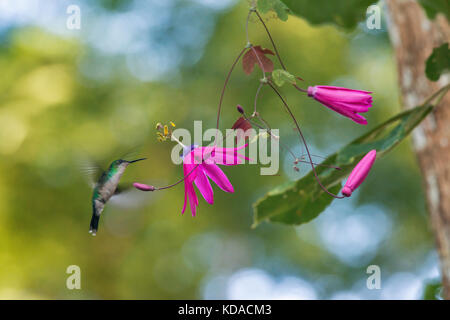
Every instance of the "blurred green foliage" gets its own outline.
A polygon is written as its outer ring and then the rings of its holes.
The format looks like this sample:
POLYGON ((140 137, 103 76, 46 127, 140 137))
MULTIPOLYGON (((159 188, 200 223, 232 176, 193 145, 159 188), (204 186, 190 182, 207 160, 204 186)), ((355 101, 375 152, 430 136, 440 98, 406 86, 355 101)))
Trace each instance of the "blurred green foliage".
MULTIPOLYGON (((355 28, 358 23, 363 21, 368 7, 374 4, 379 4, 379 1, 373 0, 348 0, 344 1, 310 0, 282 0, 289 8, 288 12, 306 19, 313 24, 317 24, 330 23, 348 30, 355 28)), ((418 0, 424 9, 427 15, 430 19, 434 19, 438 13, 442 13, 450 20, 450 2, 447 0, 418 0)), ((264 2, 264 7, 268 6, 273 0, 258 0, 258 2, 264 2)))
POLYGON ((434 281, 426 284, 423 295, 423 299, 426 300, 435 300, 442 299, 442 292, 443 288, 442 287, 442 283, 439 281, 434 281))
POLYGON ((434 48, 432 53, 426 62, 426 69, 425 71, 428 78, 433 81, 438 81, 441 75, 447 72, 450 72, 450 52, 449 43, 443 43, 440 47, 434 48))
POLYGON ((288 14, 290 11, 288 7, 280 0, 258 0, 257 3, 257 10, 264 14, 269 12, 269 10, 273 10, 276 14, 279 19, 285 22, 288 18, 288 14))
POLYGON ((434 19, 438 13, 442 13, 443 14, 450 20, 450 2, 447 0, 419 0, 419 3, 422 5, 430 19, 434 19))
POLYGON ((313 24, 333 23, 338 26, 348 29, 354 28, 358 23, 364 19, 367 7, 377 2, 373 0, 348 0, 344 2, 340 1, 315 0, 313 5, 311 0, 282 0, 295 15, 302 17, 306 19, 313 24))
MULTIPOLYGON (((210 279, 217 276, 226 277, 243 268, 260 268, 272 276, 291 275, 307 279, 315 288, 319 297, 328 298, 338 291, 358 291, 358 283, 365 283, 367 263, 380 264, 385 277, 400 272, 414 272, 434 248, 425 210, 420 173, 407 141, 374 166, 354 205, 374 204, 386 212, 394 225, 368 261, 353 265, 347 264, 325 247, 316 225, 309 224, 297 228, 275 224, 264 224, 252 230, 252 203, 267 191, 285 181, 299 178, 292 175, 289 160, 280 169, 280 176, 260 176, 258 166, 240 166, 224 169, 237 191, 232 195, 216 190, 214 206, 210 206, 201 199, 198 216, 181 215, 184 193, 182 185, 164 192, 131 194, 132 204, 127 206, 106 205, 97 237, 88 235, 91 190, 78 170, 79 160, 88 157, 110 162, 118 155, 140 146, 141 155, 150 159, 128 169, 122 180, 148 182, 155 185, 163 185, 180 179, 183 170, 170 161, 171 144, 157 142, 154 133, 155 122, 173 121, 180 127, 192 129, 193 120, 203 120, 203 128, 215 126, 216 107, 225 76, 234 58, 245 44, 244 29, 248 6, 244 1, 216 18, 212 36, 198 62, 192 65, 183 65, 171 78, 142 82, 132 76, 121 57, 98 52, 76 37, 61 37, 34 26, 16 26, 3 35, 0 46, 0 193, 0 298, 91 298, 130 299, 159 298, 192 299, 205 297, 204 289, 210 279), (109 71, 108 76, 100 79, 93 78, 80 71, 84 61, 93 55, 101 56, 96 63, 109 71), (65 269, 72 264, 81 266, 82 290, 67 290, 65 269)), ((374 106, 369 114, 369 129, 399 111, 395 66, 386 34, 369 34, 359 30, 349 36, 330 26, 314 27, 304 20, 291 17, 285 24, 267 15, 266 20, 274 35, 288 69, 306 79, 305 85, 319 84, 346 85, 375 92, 374 106)), ((283 93, 290 102, 315 153, 325 155, 335 151, 367 130, 311 101, 294 89, 283 87, 283 93)), ((247 110, 251 108, 260 74, 245 75, 241 68, 237 68, 231 79, 225 98, 221 128, 230 127, 238 116, 234 108, 238 102, 247 110)), ((260 98, 260 113, 275 127, 279 127, 286 143, 298 148, 295 132, 277 97, 268 90, 262 90, 260 98)), ((263 30, 253 18, 249 27, 252 44, 271 47, 263 30)), ((127 10, 116 1, 106 1, 119 11, 127 10)), ((171 41, 170 37, 161 36, 162 41, 171 41)))

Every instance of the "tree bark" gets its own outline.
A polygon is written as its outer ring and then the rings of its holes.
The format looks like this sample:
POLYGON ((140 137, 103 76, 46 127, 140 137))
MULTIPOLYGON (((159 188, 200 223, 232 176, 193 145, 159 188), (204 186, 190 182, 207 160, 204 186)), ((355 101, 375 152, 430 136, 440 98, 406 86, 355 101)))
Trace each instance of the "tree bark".
MULTIPOLYGON (((386 0, 388 12, 388 22, 390 38, 395 52, 398 70, 398 79, 401 91, 402 103, 405 110, 419 105, 434 92, 449 82, 449 75, 442 75, 438 82, 432 82, 427 79, 425 73, 425 62, 434 48, 445 42, 450 42, 450 29, 449 24, 444 15, 440 14, 430 22, 421 6, 414 0, 386 0)), ((447 94, 435 109, 413 133, 413 145, 422 173, 426 192, 428 209, 437 244, 437 248, 440 258, 444 291, 444 297, 450 300, 450 94, 447 94)))

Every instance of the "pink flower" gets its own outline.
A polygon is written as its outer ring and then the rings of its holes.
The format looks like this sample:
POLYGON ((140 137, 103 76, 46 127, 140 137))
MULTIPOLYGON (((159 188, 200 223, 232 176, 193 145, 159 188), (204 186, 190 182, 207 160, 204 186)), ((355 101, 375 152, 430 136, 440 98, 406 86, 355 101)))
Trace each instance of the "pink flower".
POLYGON ((312 97, 327 107, 351 119, 357 123, 365 125, 367 124, 367 120, 358 113, 362 113, 367 112, 372 105, 372 98, 370 95, 372 92, 329 86, 316 86, 312 87, 308 87, 308 96, 312 97))
POLYGON ((197 196, 195 192, 193 184, 195 184, 203 197, 209 204, 213 204, 213 190, 209 180, 210 179, 216 183, 222 190, 232 193, 234 189, 229 180, 217 164, 226 165, 234 165, 241 164, 244 160, 249 160, 248 158, 236 152, 248 145, 246 145, 236 148, 202 147, 191 146, 190 150, 186 150, 183 160, 183 171, 185 178, 184 182, 185 186, 185 198, 182 213, 184 213, 187 205, 187 200, 189 200, 192 215, 196 216, 196 210, 199 204, 197 196))
POLYGON ((350 197, 353 191, 355 191, 361 183, 365 180, 376 158, 376 150, 372 150, 365 155, 352 171, 343 188, 341 192, 346 197, 350 197))

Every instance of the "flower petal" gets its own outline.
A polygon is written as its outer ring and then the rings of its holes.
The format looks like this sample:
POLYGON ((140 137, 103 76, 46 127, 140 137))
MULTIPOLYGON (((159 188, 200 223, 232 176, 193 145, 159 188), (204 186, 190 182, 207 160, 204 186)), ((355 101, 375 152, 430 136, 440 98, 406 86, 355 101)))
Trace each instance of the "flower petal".
POLYGON ((320 101, 318 102, 320 102, 325 106, 338 113, 349 118, 359 124, 367 125, 367 120, 362 116, 358 114, 347 109, 338 107, 334 105, 320 101))
POLYGON ((223 190, 230 193, 234 192, 234 189, 230 182, 226 176, 223 172, 217 165, 213 164, 203 164, 202 167, 204 171, 207 175, 209 177, 223 190))
POLYGON ((194 188, 192 184, 186 184, 187 194, 189 201, 190 206, 192 214, 192 216, 195 216, 196 214, 196 209, 198 205, 198 199, 195 193, 195 192, 194 188))
POLYGON ((337 107, 346 109, 353 112, 364 113, 369 111, 369 109, 370 105, 360 104, 356 103, 340 102, 334 102, 333 104, 337 107))
POLYGON ((209 204, 213 204, 214 201, 213 196, 213 190, 211 185, 203 170, 198 170, 197 175, 197 176, 194 181, 196 185, 203 197, 209 204))
POLYGON ((187 186, 185 182, 185 190, 184 203, 182 211, 182 214, 184 214, 186 208, 187 202, 187 196, 188 192, 187 191, 187 186))
POLYGON ((347 117, 360 124, 367 124, 367 120, 362 116, 357 113, 362 112, 368 112, 369 108, 372 107, 372 97, 370 96, 371 92, 330 86, 316 86, 308 88, 308 96, 312 97, 327 107, 347 117))
POLYGON ((323 86, 319 85, 315 87, 321 90, 339 91, 355 92, 358 93, 369 94, 374 93, 369 91, 351 89, 343 87, 329 86, 323 86))
POLYGON ((198 168, 198 164, 191 163, 193 164, 183 164, 183 171, 185 178, 186 176, 185 180, 187 183, 191 183, 194 181, 197 174, 198 168))
POLYGON ((249 145, 247 144, 236 148, 207 147, 202 147, 204 161, 208 164, 233 165, 243 164, 243 160, 251 160, 243 155, 237 152, 249 145))
POLYGON ((195 192, 194 188, 192 184, 196 177, 199 171, 200 171, 197 164, 188 164, 184 163, 183 166, 183 171, 185 179, 184 181, 185 189, 185 203, 182 212, 183 214, 186 208, 186 198, 188 198, 191 209, 192 215, 195 216, 196 212, 196 208, 198 205, 198 199, 195 193, 195 192))

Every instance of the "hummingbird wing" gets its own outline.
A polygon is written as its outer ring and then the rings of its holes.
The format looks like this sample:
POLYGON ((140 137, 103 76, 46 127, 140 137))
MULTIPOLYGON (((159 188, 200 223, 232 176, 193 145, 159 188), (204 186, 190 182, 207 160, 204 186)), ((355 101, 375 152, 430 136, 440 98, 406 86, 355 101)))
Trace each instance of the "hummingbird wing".
POLYGON ((148 202, 150 198, 148 194, 135 189, 131 183, 120 183, 116 189, 114 195, 110 198, 109 202, 112 207, 119 207, 124 209, 137 208, 144 206, 148 202))
POLYGON ((91 187, 92 188, 94 188, 104 173, 105 172, 102 168, 101 165, 92 160, 83 159, 85 160, 79 160, 79 169, 83 176, 91 187))
POLYGON ((131 190, 133 186, 131 183, 120 183, 116 188, 116 189, 113 196, 115 196, 131 190))

